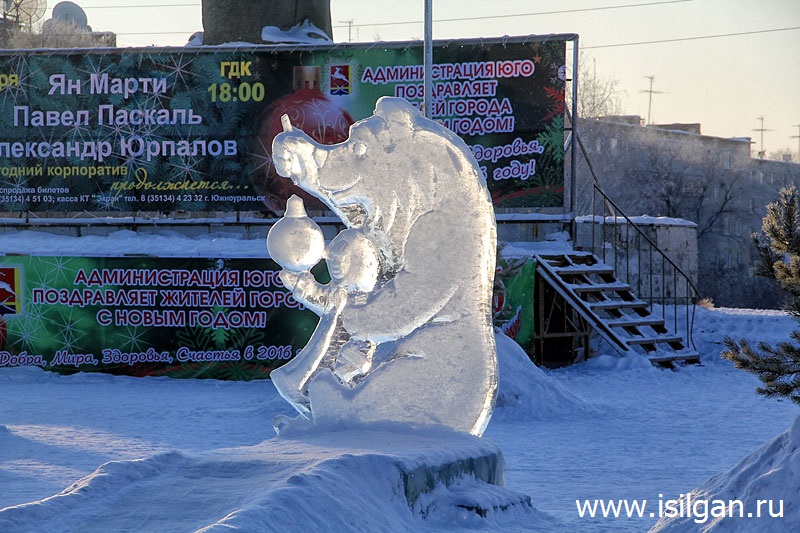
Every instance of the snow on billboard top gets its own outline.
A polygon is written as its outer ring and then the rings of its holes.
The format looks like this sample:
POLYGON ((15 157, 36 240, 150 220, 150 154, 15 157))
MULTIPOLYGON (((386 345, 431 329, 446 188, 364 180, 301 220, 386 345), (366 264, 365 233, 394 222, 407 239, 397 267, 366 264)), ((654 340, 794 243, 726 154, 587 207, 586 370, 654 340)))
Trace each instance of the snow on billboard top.
MULTIPOLYGON (((117 217, 139 212, 193 213, 266 211, 278 216, 291 194, 300 194, 312 214, 324 207, 275 172, 271 157, 272 138, 281 130, 280 116, 287 113, 294 123, 323 145, 345 141, 350 124, 370 114, 379 96, 401 96, 421 108, 423 100, 423 50, 420 42, 352 45, 236 48, 222 47, 21 51, 0 54, 0 213, 30 212, 45 216, 85 212, 117 217)), ((547 39, 524 38, 436 43, 433 68, 434 118, 464 138, 486 175, 495 208, 563 207, 564 155, 563 150, 566 40, 551 36, 547 39)))

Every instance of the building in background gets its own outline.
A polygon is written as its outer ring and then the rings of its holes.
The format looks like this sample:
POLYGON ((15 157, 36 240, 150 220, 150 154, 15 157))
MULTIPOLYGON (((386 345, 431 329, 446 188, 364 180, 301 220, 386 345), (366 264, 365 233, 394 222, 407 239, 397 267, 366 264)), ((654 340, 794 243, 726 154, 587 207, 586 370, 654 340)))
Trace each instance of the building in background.
POLYGON ((52 17, 39 24, 45 13, 47 0, 26 0, 21 2, 6 2, 0 20, 0 48, 22 49, 45 48, 79 48, 116 47, 116 33, 101 31, 93 31, 83 9, 73 2, 63 1, 56 4, 52 11, 52 17))
POLYGON ((577 172, 577 210, 579 215, 591 212, 592 184, 596 183, 627 215, 678 218, 697 223, 698 259, 698 287, 702 296, 711 298, 718 306, 769 308, 780 307, 781 298, 771 281, 752 277, 751 271, 757 255, 750 235, 760 231, 767 204, 777 200, 779 188, 800 184, 800 164, 752 158, 750 138, 722 138, 702 135, 700 124, 643 125, 640 116, 618 116, 583 120, 579 123, 579 137, 586 157, 580 157, 577 172))

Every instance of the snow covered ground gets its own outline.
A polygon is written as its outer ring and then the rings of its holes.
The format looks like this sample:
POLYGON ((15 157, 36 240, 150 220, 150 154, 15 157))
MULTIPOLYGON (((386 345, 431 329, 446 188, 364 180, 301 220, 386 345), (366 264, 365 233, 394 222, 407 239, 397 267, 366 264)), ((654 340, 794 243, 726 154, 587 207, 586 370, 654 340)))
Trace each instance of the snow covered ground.
MULTIPOLYGON (((412 510, 399 494, 395 462, 410 450, 458 455, 458 450, 481 445, 438 433, 406 435, 385 429, 277 438, 271 426, 274 415, 293 413, 268 381, 242 382, 115 377, 96 374, 61 376, 32 368, 1 368, 0 378, 0 531, 111 531, 123 529, 120 524, 139 524, 145 531, 222 529, 224 521, 245 531, 365 530, 370 531, 542 530, 547 531, 644 531, 657 523, 659 504, 687 493, 729 469, 767 441, 788 430, 800 412, 791 402, 763 398, 754 392, 760 381, 719 358, 722 337, 728 335, 773 343, 787 339, 796 322, 778 311, 700 308, 694 330, 704 364, 672 370, 656 369, 643 359, 602 355, 582 364, 556 371, 536 369, 512 344, 500 342, 501 380, 497 410, 484 437, 498 446, 506 456, 506 489, 531 497, 533 509, 520 505, 482 517, 447 503, 464 496, 492 501, 486 488, 467 478, 446 490, 441 486, 418 500, 412 510), (580 517, 575 500, 648 500, 643 518, 580 517)), ((797 445, 799 430, 784 436, 738 471, 737 484, 718 479, 708 486, 725 486, 732 491, 744 485, 741 471, 772 464, 770 456, 797 445)), ((799 472, 790 472, 795 458, 777 484, 764 488, 763 498, 784 497, 797 513, 799 472)), ((747 521, 747 531, 788 531, 789 518, 763 518, 747 521)), ((14 251, 14 239, 3 236, 4 251, 14 251)), ((701 530, 696 522, 684 522, 679 530, 701 530)), ((758 485, 749 484, 748 498, 759 498, 758 485)), ((69 253, 70 244, 58 243, 61 253, 69 253)))

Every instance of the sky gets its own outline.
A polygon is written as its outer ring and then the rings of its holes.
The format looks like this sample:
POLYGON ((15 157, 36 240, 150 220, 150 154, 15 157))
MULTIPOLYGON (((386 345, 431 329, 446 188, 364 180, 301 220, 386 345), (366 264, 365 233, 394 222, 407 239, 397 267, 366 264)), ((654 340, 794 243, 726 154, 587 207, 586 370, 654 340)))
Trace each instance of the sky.
MULTIPOLYGON (((554 1, 484 0, 433 0, 433 39, 472 38, 577 32, 585 60, 591 61, 599 77, 616 80, 624 113, 650 117, 650 123, 701 123, 703 134, 722 137, 752 137, 755 151, 762 149, 770 153, 786 149, 800 157, 800 128, 800 4, 795 0, 562 0, 554 1), (648 77, 653 76, 652 94, 648 77)), ((184 45, 193 32, 203 30, 200 0, 167 0, 158 4, 151 0, 78 0, 94 30, 117 32, 118 46, 184 45)), ((402 41, 424 38, 424 2, 382 2, 377 10, 375 0, 331 0, 334 41, 402 41)))

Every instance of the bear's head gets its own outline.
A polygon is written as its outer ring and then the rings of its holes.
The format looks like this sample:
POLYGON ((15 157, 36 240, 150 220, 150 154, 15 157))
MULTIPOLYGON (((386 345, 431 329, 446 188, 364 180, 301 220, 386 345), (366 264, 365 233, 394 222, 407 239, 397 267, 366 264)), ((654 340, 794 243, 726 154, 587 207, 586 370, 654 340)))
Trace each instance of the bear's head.
POLYGON ((374 115, 351 126, 348 140, 340 144, 324 145, 316 142, 301 131, 293 129, 287 118, 284 118, 284 131, 276 136, 273 142, 273 159, 279 174, 290 178, 300 187, 320 199, 350 227, 362 227, 396 215, 397 210, 416 211, 409 203, 425 203, 425 196, 432 193, 429 180, 414 180, 415 160, 413 146, 419 122, 425 120, 413 106, 403 99, 384 97, 377 101, 374 115))

